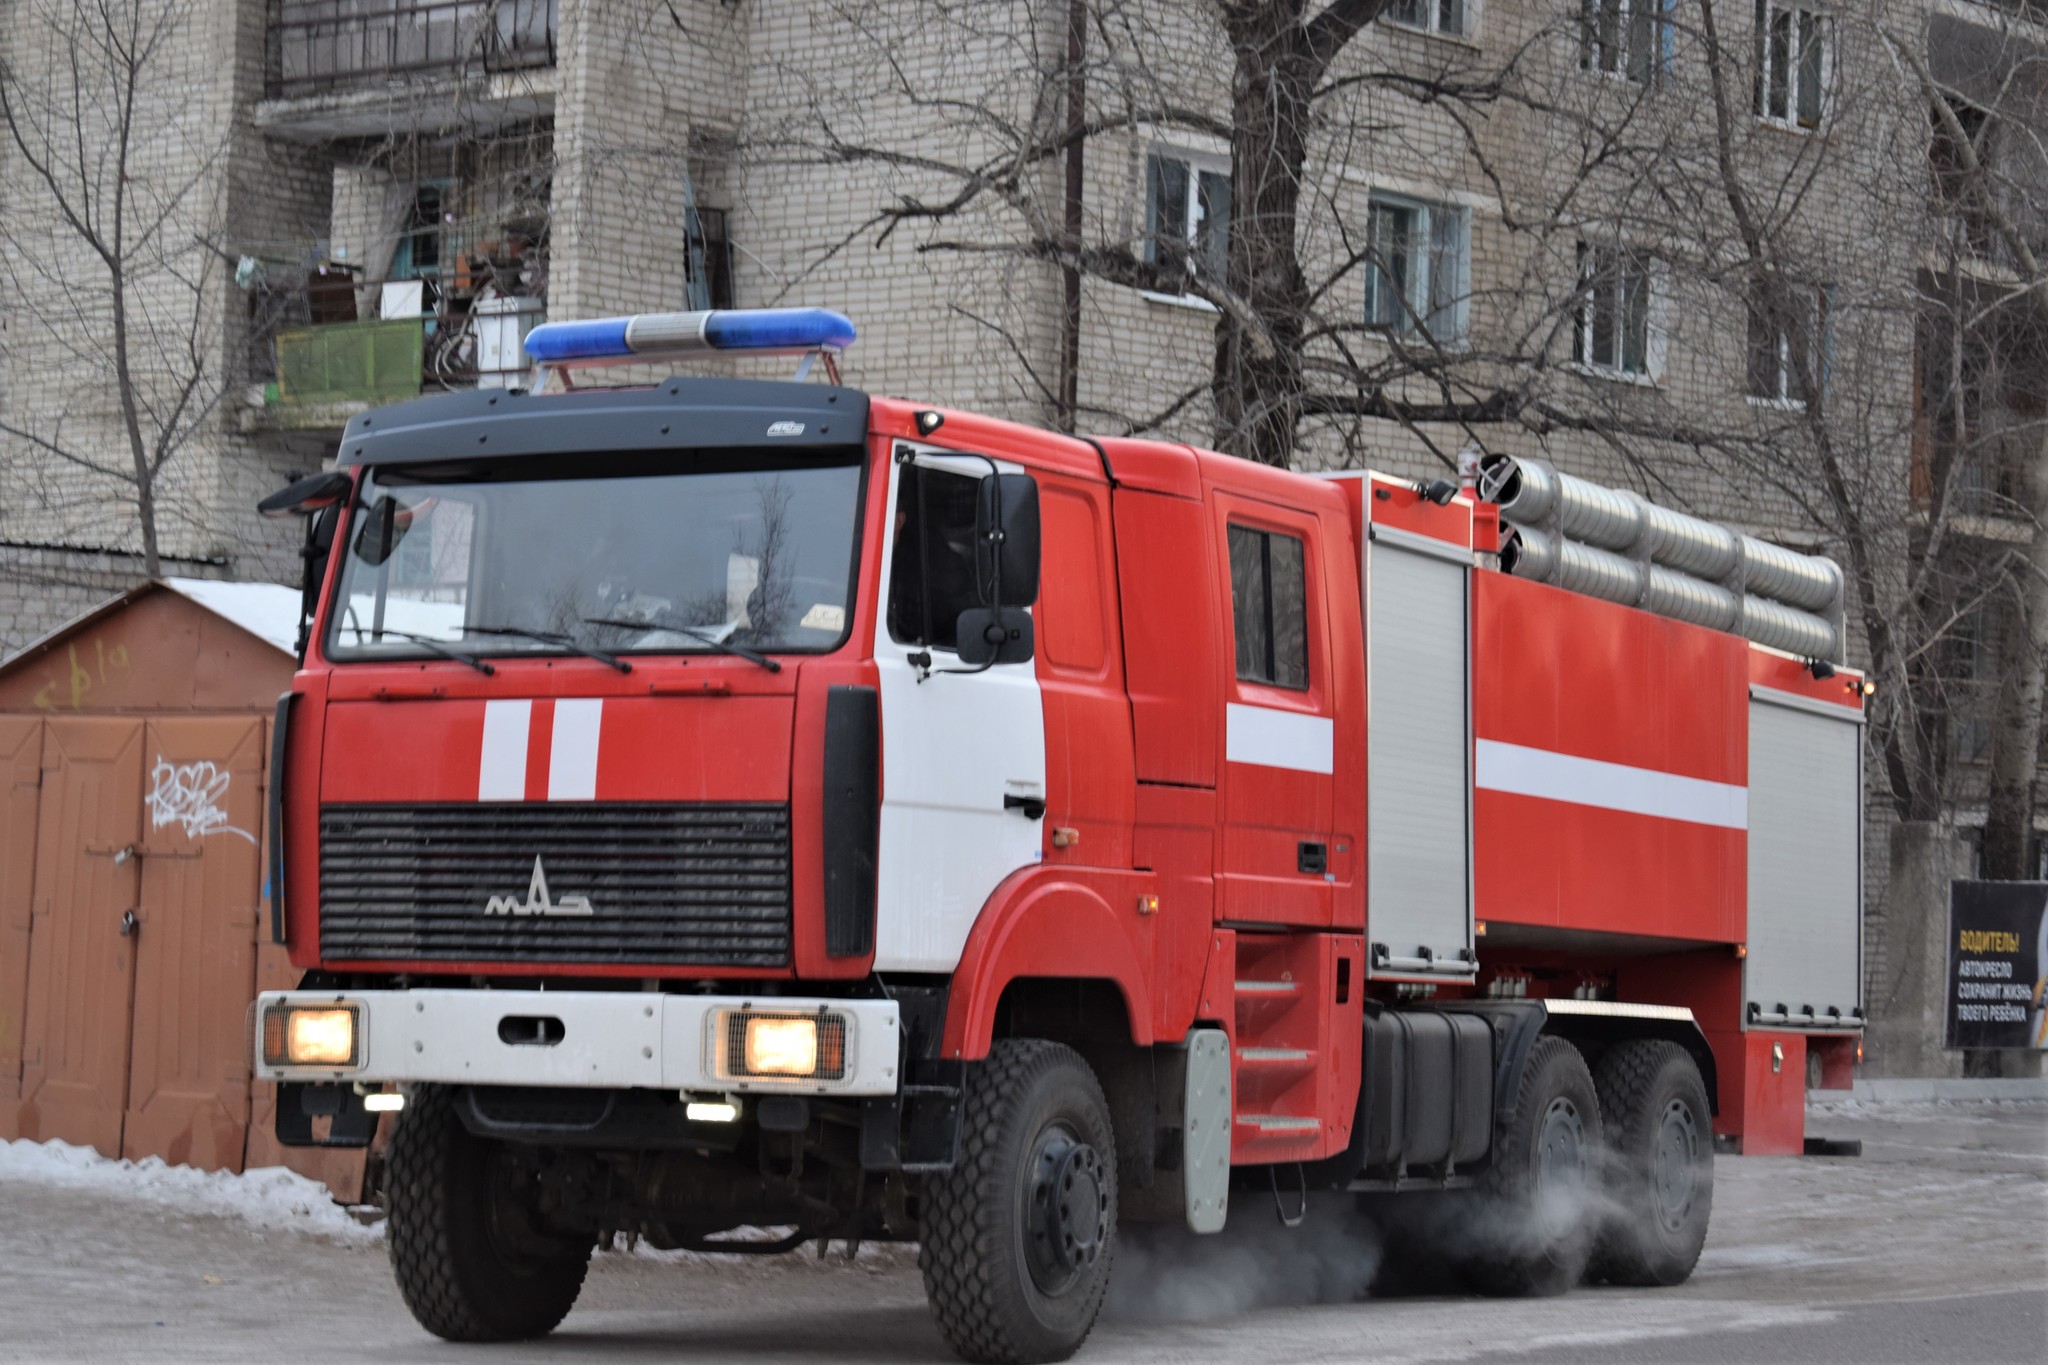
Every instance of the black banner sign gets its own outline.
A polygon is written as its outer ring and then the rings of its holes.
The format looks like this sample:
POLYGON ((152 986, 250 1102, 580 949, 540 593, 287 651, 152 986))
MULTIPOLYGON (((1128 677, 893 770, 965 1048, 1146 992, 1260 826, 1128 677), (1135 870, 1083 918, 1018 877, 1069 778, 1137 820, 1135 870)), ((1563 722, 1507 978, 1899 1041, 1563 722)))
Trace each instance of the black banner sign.
POLYGON ((1958 881, 1951 883, 1949 980, 1945 1046, 1964 1049, 2040 1049, 2048 1037, 2048 1010, 2044 1010, 2044 982, 2048 976, 2048 882, 1958 881))

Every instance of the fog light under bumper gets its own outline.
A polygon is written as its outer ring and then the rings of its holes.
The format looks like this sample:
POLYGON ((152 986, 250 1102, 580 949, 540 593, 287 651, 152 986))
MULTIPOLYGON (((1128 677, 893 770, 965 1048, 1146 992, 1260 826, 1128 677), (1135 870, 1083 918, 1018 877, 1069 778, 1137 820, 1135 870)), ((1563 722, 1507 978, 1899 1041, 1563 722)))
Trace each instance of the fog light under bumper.
POLYGON ((358 1009, 354 1006, 340 1005, 305 1006, 281 1004, 268 1007, 263 1018, 263 1048, 265 1064, 273 1066, 311 1066, 347 1068, 359 1065, 358 1009))

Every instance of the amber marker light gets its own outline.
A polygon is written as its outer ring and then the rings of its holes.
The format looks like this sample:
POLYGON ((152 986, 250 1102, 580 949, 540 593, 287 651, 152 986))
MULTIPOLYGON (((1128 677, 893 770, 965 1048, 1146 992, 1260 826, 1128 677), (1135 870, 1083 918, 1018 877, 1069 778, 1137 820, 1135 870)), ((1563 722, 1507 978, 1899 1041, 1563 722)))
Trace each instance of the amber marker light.
POLYGON ((744 1025, 744 1058, 746 1072, 756 1075, 802 1077, 814 1075, 818 1071, 819 1049, 817 1020, 808 1018, 747 1018, 744 1025))

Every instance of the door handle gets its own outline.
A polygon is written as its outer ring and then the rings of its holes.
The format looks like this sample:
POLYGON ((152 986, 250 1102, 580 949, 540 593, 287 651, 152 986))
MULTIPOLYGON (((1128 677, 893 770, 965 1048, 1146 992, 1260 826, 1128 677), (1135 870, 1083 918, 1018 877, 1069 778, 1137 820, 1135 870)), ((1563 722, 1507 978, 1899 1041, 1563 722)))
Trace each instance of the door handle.
POLYGON ((1012 793, 1006 793, 1004 797, 1004 809, 1021 811, 1027 819, 1034 821, 1042 819, 1046 811, 1046 803, 1043 798, 1012 793))
POLYGON ((119 924, 118 933, 122 938, 135 936, 139 928, 139 920, 133 908, 123 911, 119 924))

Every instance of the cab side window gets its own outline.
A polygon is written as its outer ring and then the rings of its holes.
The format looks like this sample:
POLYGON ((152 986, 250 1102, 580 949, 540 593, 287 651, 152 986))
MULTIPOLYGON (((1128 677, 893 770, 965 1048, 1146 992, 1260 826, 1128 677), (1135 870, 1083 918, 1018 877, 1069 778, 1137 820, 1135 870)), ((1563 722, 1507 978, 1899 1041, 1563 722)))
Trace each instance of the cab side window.
POLYGON ((912 463, 902 467, 894 518, 895 536, 886 626, 897 643, 955 651, 957 621, 961 612, 984 604, 978 583, 975 548, 976 500, 980 479, 912 463), (923 589, 929 584, 929 602, 923 589))
POLYGON ((1305 545, 1299 537, 1231 523, 1228 530, 1233 615, 1235 626, 1236 672, 1238 679, 1293 690, 1307 690, 1309 682, 1305 603, 1305 545))

